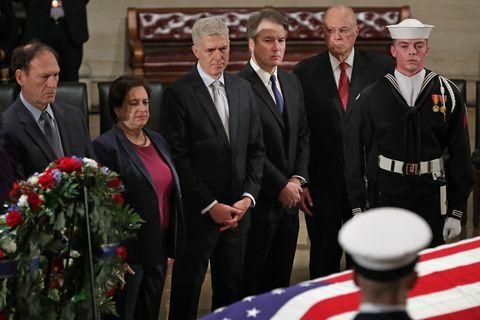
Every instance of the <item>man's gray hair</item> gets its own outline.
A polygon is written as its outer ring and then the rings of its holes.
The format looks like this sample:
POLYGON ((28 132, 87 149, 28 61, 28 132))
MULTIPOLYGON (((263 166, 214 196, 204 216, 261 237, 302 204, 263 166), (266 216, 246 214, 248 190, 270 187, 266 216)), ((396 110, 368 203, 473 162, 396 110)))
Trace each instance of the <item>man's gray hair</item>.
POLYGON ((199 20, 193 25, 192 30, 192 40, 194 45, 198 43, 203 37, 208 36, 221 35, 225 35, 228 39, 229 31, 227 26, 224 21, 217 17, 207 17, 199 20))

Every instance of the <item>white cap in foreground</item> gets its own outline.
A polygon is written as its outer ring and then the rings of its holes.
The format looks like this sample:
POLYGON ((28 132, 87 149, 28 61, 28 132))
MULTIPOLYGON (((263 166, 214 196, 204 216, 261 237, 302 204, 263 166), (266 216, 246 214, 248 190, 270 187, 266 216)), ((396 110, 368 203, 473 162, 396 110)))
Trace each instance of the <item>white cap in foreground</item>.
POLYGON ((387 281, 399 278, 413 270, 417 260, 419 251, 425 248, 430 244, 432 237, 431 229, 424 219, 412 212, 398 208, 385 207, 370 210, 356 216, 347 222, 339 232, 339 243, 352 258, 357 272, 370 279, 382 281, 387 281))

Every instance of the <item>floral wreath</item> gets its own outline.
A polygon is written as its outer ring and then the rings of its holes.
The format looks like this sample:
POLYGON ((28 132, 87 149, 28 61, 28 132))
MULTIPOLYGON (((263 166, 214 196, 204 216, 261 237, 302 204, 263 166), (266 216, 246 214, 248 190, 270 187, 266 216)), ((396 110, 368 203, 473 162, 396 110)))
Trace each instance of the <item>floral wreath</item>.
POLYGON ((59 159, 51 163, 44 172, 34 174, 26 180, 15 182, 10 193, 10 199, 5 213, 0 216, 0 311, 0 319, 61 319, 92 318, 91 292, 85 212, 85 203, 88 203, 95 287, 95 301, 100 314, 116 314, 113 293, 119 282, 123 281, 124 263, 126 252, 124 247, 119 245, 122 241, 135 236, 142 223, 140 216, 127 206, 123 205, 124 200, 121 194, 124 189, 118 174, 90 159, 72 156, 59 159), (84 195, 86 189, 86 202, 84 195))

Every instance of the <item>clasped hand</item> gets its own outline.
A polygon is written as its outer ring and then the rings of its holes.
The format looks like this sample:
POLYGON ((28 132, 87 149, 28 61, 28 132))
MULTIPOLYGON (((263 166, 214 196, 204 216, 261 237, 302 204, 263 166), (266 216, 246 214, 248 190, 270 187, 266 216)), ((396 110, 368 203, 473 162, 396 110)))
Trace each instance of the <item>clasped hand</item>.
POLYGON ((285 186, 280 192, 278 196, 278 200, 284 208, 291 208, 297 205, 297 203, 301 200, 303 191, 298 178, 291 178, 285 186))
POLYGON ((228 229, 237 227, 240 220, 241 220, 251 204, 251 198, 245 197, 240 200, 236 202, 231 206, 221 203, 217 203, 208 211, 211 217, 217 224, 221 224, 220 231, 224 231, 228 229))

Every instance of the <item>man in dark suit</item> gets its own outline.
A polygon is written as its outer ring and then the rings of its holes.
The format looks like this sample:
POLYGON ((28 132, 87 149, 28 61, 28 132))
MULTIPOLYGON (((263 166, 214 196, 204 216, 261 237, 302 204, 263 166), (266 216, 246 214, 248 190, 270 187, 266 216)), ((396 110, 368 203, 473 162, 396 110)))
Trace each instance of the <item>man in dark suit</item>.
POLYGON ((224 72, 229 58, 229 47, 228 28, 222 20, 212 17, 198 20, 192 28, 193 52, 199 61, 191 72, 176 81, 164 92, 162 106, 162 130, 172 149, 172 155, 180 178, 187 229, 187 238, 184 253, 174 263, 172 281, 170 319, 196 319, 199 297, 209 260, 211 264, 212 290, 212 310, 234 302, 242 297, 241 289, 245 248, 250 218, 246 211, 255 203, 260 187, 264 158, 261 126, 250 85, 247 81, 224 72))
POLYGON ((33 40, 33 42, 16 48, 12 55, 12 69, 15 73, 16 80, 22 89, 16 101, 1 115, 3 124, 0 135, 0 141, 11 159, 15 178, 23 179, 34 173, 43 171, 50 162, 63 156, 95 157, 84 118, 80 109, 63 103, 54 102, 60 69, 58 65, 58 56, 54 50, 42 43, 33 40))
POLYGON ((276 288, 289 286, 292 267, 295 254, 299 227, 298 209, 297 204, 301 198, 302 190, 301 185, 305 184, 307 175, 308 147, 308 129, 303 100, 303 95, 300 82, 296 76, 276 67, 281 63, 285 51, 288 26, 287 19, 279 12, 272 10, 263 10, 252 15, 247 22, 247 30, 251 60, 239 74, 251 83, 262 124, 264 142, 267 156, 265 162, 261 191, 256 206, 252 211, 252 225, 249 231, 245 261, 244 294, 249 295, 259 294, 276 288))
POLYGON ((306 215, 307 229, 311 244, 310 255, 310 275, 312 279, 340 271, 340 260, 343 252, 338 244, 337 235, 342 224, 350 218, 352 214, 347 195, 344 174, 344 137, 355 98, 364 87, 381 77, 393 68, 393 61, 387 56, 355 50, 353 46, 359 31, 355 14, 351 8, 343 5, 333 5, 324 14, 324 35, 328 51, 302 61, 295 67, 294 72, 299 76, 305 97, 305 104, 310 129, 309 187, 314 206, 309 208, 313 215, 306 215))
POLYGON ((26 7, 26 21, 23 36, 23 41, 26 42, 36 39, 43 42, 56 50, 60 57, 60 81, 78 81, 79 76, 78 73, 82 60, 83 52, 83 45, 89 38, 87 21, 86 6, 89 0, 28 0, 26 7))

